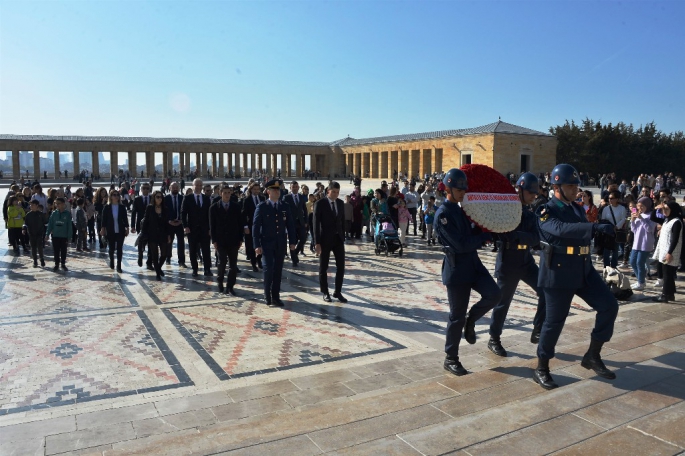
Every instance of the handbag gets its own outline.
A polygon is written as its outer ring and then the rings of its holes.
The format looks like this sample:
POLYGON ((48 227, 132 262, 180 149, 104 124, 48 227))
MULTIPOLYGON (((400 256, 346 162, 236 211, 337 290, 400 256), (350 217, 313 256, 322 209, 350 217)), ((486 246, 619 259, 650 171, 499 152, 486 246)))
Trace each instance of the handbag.
POLYGON ((609 205, 609 209, 611 213, 612 218, 614 222, 615 230, 615 243, 621 244, 625 244, 627 241, 627 236, 628 234, 626 230, 617 228, 617 222, 614 214, 611 205, 609 205))

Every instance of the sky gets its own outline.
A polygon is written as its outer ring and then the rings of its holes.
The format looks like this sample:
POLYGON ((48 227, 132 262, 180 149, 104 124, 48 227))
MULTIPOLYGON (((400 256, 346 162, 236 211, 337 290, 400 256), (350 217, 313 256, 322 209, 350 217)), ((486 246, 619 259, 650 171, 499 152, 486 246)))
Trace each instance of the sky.
POLYGON ((88 135, 301 140, 323 141, 474 127, 501 120, 547 133, 549 127, 588 117, 596 121, 640 125, 653 121, 664 133, 685 130, 685 26, 685 1, 608 1, 313 1, 64 1, 0 0, 0 134, 88 135))

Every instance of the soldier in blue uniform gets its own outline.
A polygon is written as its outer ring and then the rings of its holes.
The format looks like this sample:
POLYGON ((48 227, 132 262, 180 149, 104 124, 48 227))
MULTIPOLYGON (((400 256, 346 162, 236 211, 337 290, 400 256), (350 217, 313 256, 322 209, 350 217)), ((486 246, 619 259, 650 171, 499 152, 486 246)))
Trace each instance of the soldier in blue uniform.
POLYGON ((546 315, 542 328, 537 352, 538 365, 533 374, 534 380, 545 389, 552 389, 557 387, 549 372, 549 360, 555 356, 555 347, 569 312, 573 296, 577 295, 597 312, 594 329, 591 334, 590 346, 580 364, 587 369, 591 369, 602 378, 613 379, 617 376, 604 365, 600 355, 603 344, 611 339, 618 310, 617 301, 594 267, 591 258, 590 242, 596 230, 608 235, 614 235, 614 225, 596 224, 588 222, 583 208, 575 202, 580 181, 577 171, 570 164, 558 164, 550 174, 555 196, 545 205, 538 208, 537 214, 542 253, 538 283, 546 298, 546 315))
POLYGON ((288 204, 280 200, 281 196, 281 187, 277 179, 273 179, 266 184, 269 199, 260 203, 255 210, 252 229, 253 243, 256 255, 262 255, 264 279, 264 292, 266 305, 284 306, 280 298, 280 288, 284 259, 288 244, 291 251, 297 248, 297 236, 288 204))
POLYGON ((447 289, 447 294, 450 308, 449 319, 446 330, 446 339, 444 368, 457 376, 469 374, 459 361, 459 346, 463 328, 466 341, 473 345, 476 341, 475 322, 500 302, 502 295, 494 280, 479 258, 478 249, 484 242, 493 239, 489 233, 485 233, 468 219, 459 204, 463 199, 468 186, 466 174, 459 169, 454 168, 447 172, 443 180, 447 194, 447 199, 438 209, 435 215, 434 229, 445 254, 442 266, 442 280, 447 289), (467 311, 471 289, 481 294, 481 299, 467 311))
POLYGON ((500 339, 508 311, 519 283, 522 280, 534 290, 538 297, 537 311, 533 321, 534 327, 531 337, 531 342, 536 344, 539 340, 540 329, 545 316, 545 300, 537 285, 539 270, 531 253, 531 247, 539 245, 539 237, 536 217, 529 207, 535 200, 539 191, 539 179, 533 174, 528 172, 521 175, 517 181, 516 185, 523 208, 520 224, 513 232, 498 234, 498 254, 496 259, 495 276, 502 293, 502 300, 493 308, 488 347, 495 355, 506 357, 507 353, 501 344, 500 339))

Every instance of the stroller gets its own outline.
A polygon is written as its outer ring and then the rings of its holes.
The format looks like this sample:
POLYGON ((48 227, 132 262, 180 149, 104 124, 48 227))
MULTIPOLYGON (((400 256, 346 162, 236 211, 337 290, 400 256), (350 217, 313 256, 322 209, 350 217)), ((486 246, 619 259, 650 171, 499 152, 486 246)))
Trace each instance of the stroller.
POLYGON ((397 251, 400 258, 403 254, 403 248, 395 225, 391 217, 387 214, 379 213, 373 217, 374 225, 374 233, 375 251, 376 255, 380 255, 384 251, 386 256, 397 251))

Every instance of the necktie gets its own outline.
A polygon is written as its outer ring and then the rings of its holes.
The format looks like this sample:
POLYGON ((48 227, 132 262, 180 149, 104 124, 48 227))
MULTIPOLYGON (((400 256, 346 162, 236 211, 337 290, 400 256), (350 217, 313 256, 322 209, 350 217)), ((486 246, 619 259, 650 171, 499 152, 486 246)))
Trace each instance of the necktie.
POLYGON ((254 199, 255 208, 258 204, 258 198, 257 196, 253 196, 253 201, 254 199))
POLYGON ((224 209, 227 210, 228 210, 229 205, 228 203, 224 203, 224 209))
POLYGON ((335 202, 331 201, 331 208, 335 216, 337 217, 337 211, 335 206, 335 202))
POLYGON ((144 198, 144 205, 147 206, 148 204, 148 198, 146 195, 144 198))
POLYGON ((177 196, 173 196, 172 200, 173 198, 174 211, 176 214, 176 219, 180 218, 179 217, 178 210, 177 200, 177 196))
POLYGON ((299 205, 299 201, 298 196, 297 194, 294 195, 295 201, 296 206, 299 205))
POLYGON ((202 208, 200 207, 202 207, 200 195, 197 195, 197 201, 198 207, 202 208))

